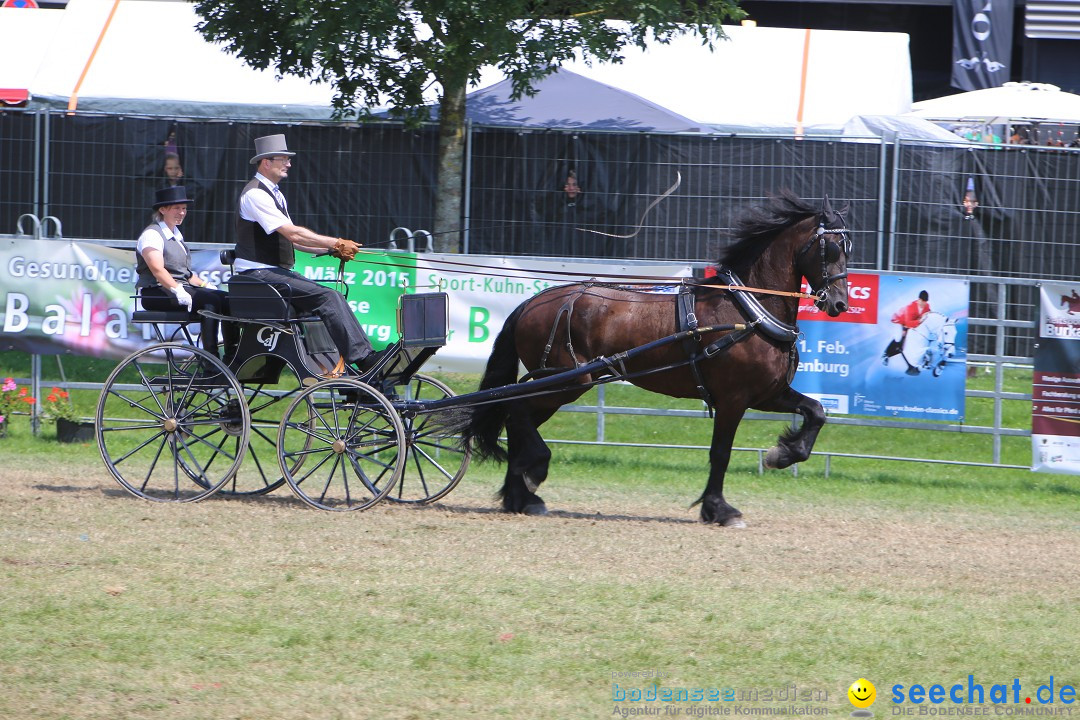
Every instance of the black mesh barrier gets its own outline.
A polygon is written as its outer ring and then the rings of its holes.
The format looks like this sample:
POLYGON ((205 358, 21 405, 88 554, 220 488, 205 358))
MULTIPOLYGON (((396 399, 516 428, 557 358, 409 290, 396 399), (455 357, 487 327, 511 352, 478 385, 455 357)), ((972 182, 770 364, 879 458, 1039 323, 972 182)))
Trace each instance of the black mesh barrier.
MULTIPOLYGON (((40 216, 42 211, 35 203, 36 162, 38 154, 35 142, 35 131, 36 117, 32 114, 0 112, 0 233, 15 233, 19 216, 28 213, 40 216)), ((24 231, 30 232, 29 224, 24 224, 24 231)))
MULTIPOLYGON (((190 242, 234 243, 236 204, 241 187, 253 176, 254 137, 284 132, 290 149, 297 153, 288 179, 282 185, 294 222, 324 234, 348 237, 370 246, 385 244, 393 227, 431 228, 434 202, 436 139, 434 129, 411 133, 393 125, 343 126, 253 124, 212 121, 175 121, 139 118, 67 116, 58 115, 49 117, 48 213, 61 218, 65 237, 116 239, 135 239, 149 221, 155 191, 168 183, 162 171, 166 153, 176 152, 185 174, 182 181, 193 201, 182 231, 190 242)), ((8 203, 14 208, 26 202, 15 197, 8 203)))

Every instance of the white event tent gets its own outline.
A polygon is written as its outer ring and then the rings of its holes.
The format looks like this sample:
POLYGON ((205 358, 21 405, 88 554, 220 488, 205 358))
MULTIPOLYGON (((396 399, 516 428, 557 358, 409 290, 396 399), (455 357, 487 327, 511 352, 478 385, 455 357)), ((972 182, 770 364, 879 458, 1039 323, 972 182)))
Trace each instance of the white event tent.
MULTIPOLYGON (((148 0, 70 0, 65 10, 0 9, 0 23, 5 39, 0 45, 0 88, 28 90, 29 105, 122 113, 289 119, 329 118, 332 87, 296 77, 277 78, 272 70, 258 71, 203 38, 194 28, 199 19, 190 3, 148 0)), ((895 115, 909 111, 912 97, 908 37, 903 34, 725 26, 729 39, 717 41, 712 52, 694 36, 677 37, 667 44, 651 43, 648 50, 629 49, 623 63, 588 65, 578 60, 564 65, 570 71, 637 96, 701 124, 752 129, 798 128, 826 125, 838 128, 855 115, 895 115)), ((477 88, 493 85, 504 77, 490 68, 477 88)))
POLYGON ((1009 82, 1001 86, 956 94, 915 103, 912 107, 911 115, 934 120, 977 121, 986 124, 1012 123, 1035 120, 1042 121, 1080 123, 1080 95, 1062 91, 1057 86, 1043 83, 1009 82))

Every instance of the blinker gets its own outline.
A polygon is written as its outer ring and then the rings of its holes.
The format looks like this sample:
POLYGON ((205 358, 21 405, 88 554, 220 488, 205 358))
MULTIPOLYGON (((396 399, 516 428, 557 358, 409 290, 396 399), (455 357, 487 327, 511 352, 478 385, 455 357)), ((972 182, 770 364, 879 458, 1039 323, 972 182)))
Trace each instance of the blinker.
POLYGON ((826 262, 830 264, 838 262, 841 256, 841 248, 837 243, 830 241, 825 242, 824 254, 826 262))

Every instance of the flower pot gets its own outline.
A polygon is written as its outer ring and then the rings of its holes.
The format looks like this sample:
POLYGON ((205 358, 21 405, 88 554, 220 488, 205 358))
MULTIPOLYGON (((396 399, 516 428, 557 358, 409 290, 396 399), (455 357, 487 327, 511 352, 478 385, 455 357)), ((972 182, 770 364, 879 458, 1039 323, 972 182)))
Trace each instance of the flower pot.
POLYGON ((95 435, 94 430, 95 426, 93 422, 72 421, 67 419, 59 418, 56 422, 57 438, 59 442, 66 443, 74 443, 89 442, 93 440, 95 435))

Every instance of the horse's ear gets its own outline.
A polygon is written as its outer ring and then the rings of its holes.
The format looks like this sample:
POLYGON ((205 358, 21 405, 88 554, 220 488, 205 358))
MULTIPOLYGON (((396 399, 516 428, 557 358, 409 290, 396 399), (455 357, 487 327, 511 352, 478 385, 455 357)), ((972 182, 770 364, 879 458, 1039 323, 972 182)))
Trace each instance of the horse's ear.
POLYGON ((822 214, 827 218, 831 218, 834 213, 830 200, 827 194, 824 197, 822 209, 822 214))

